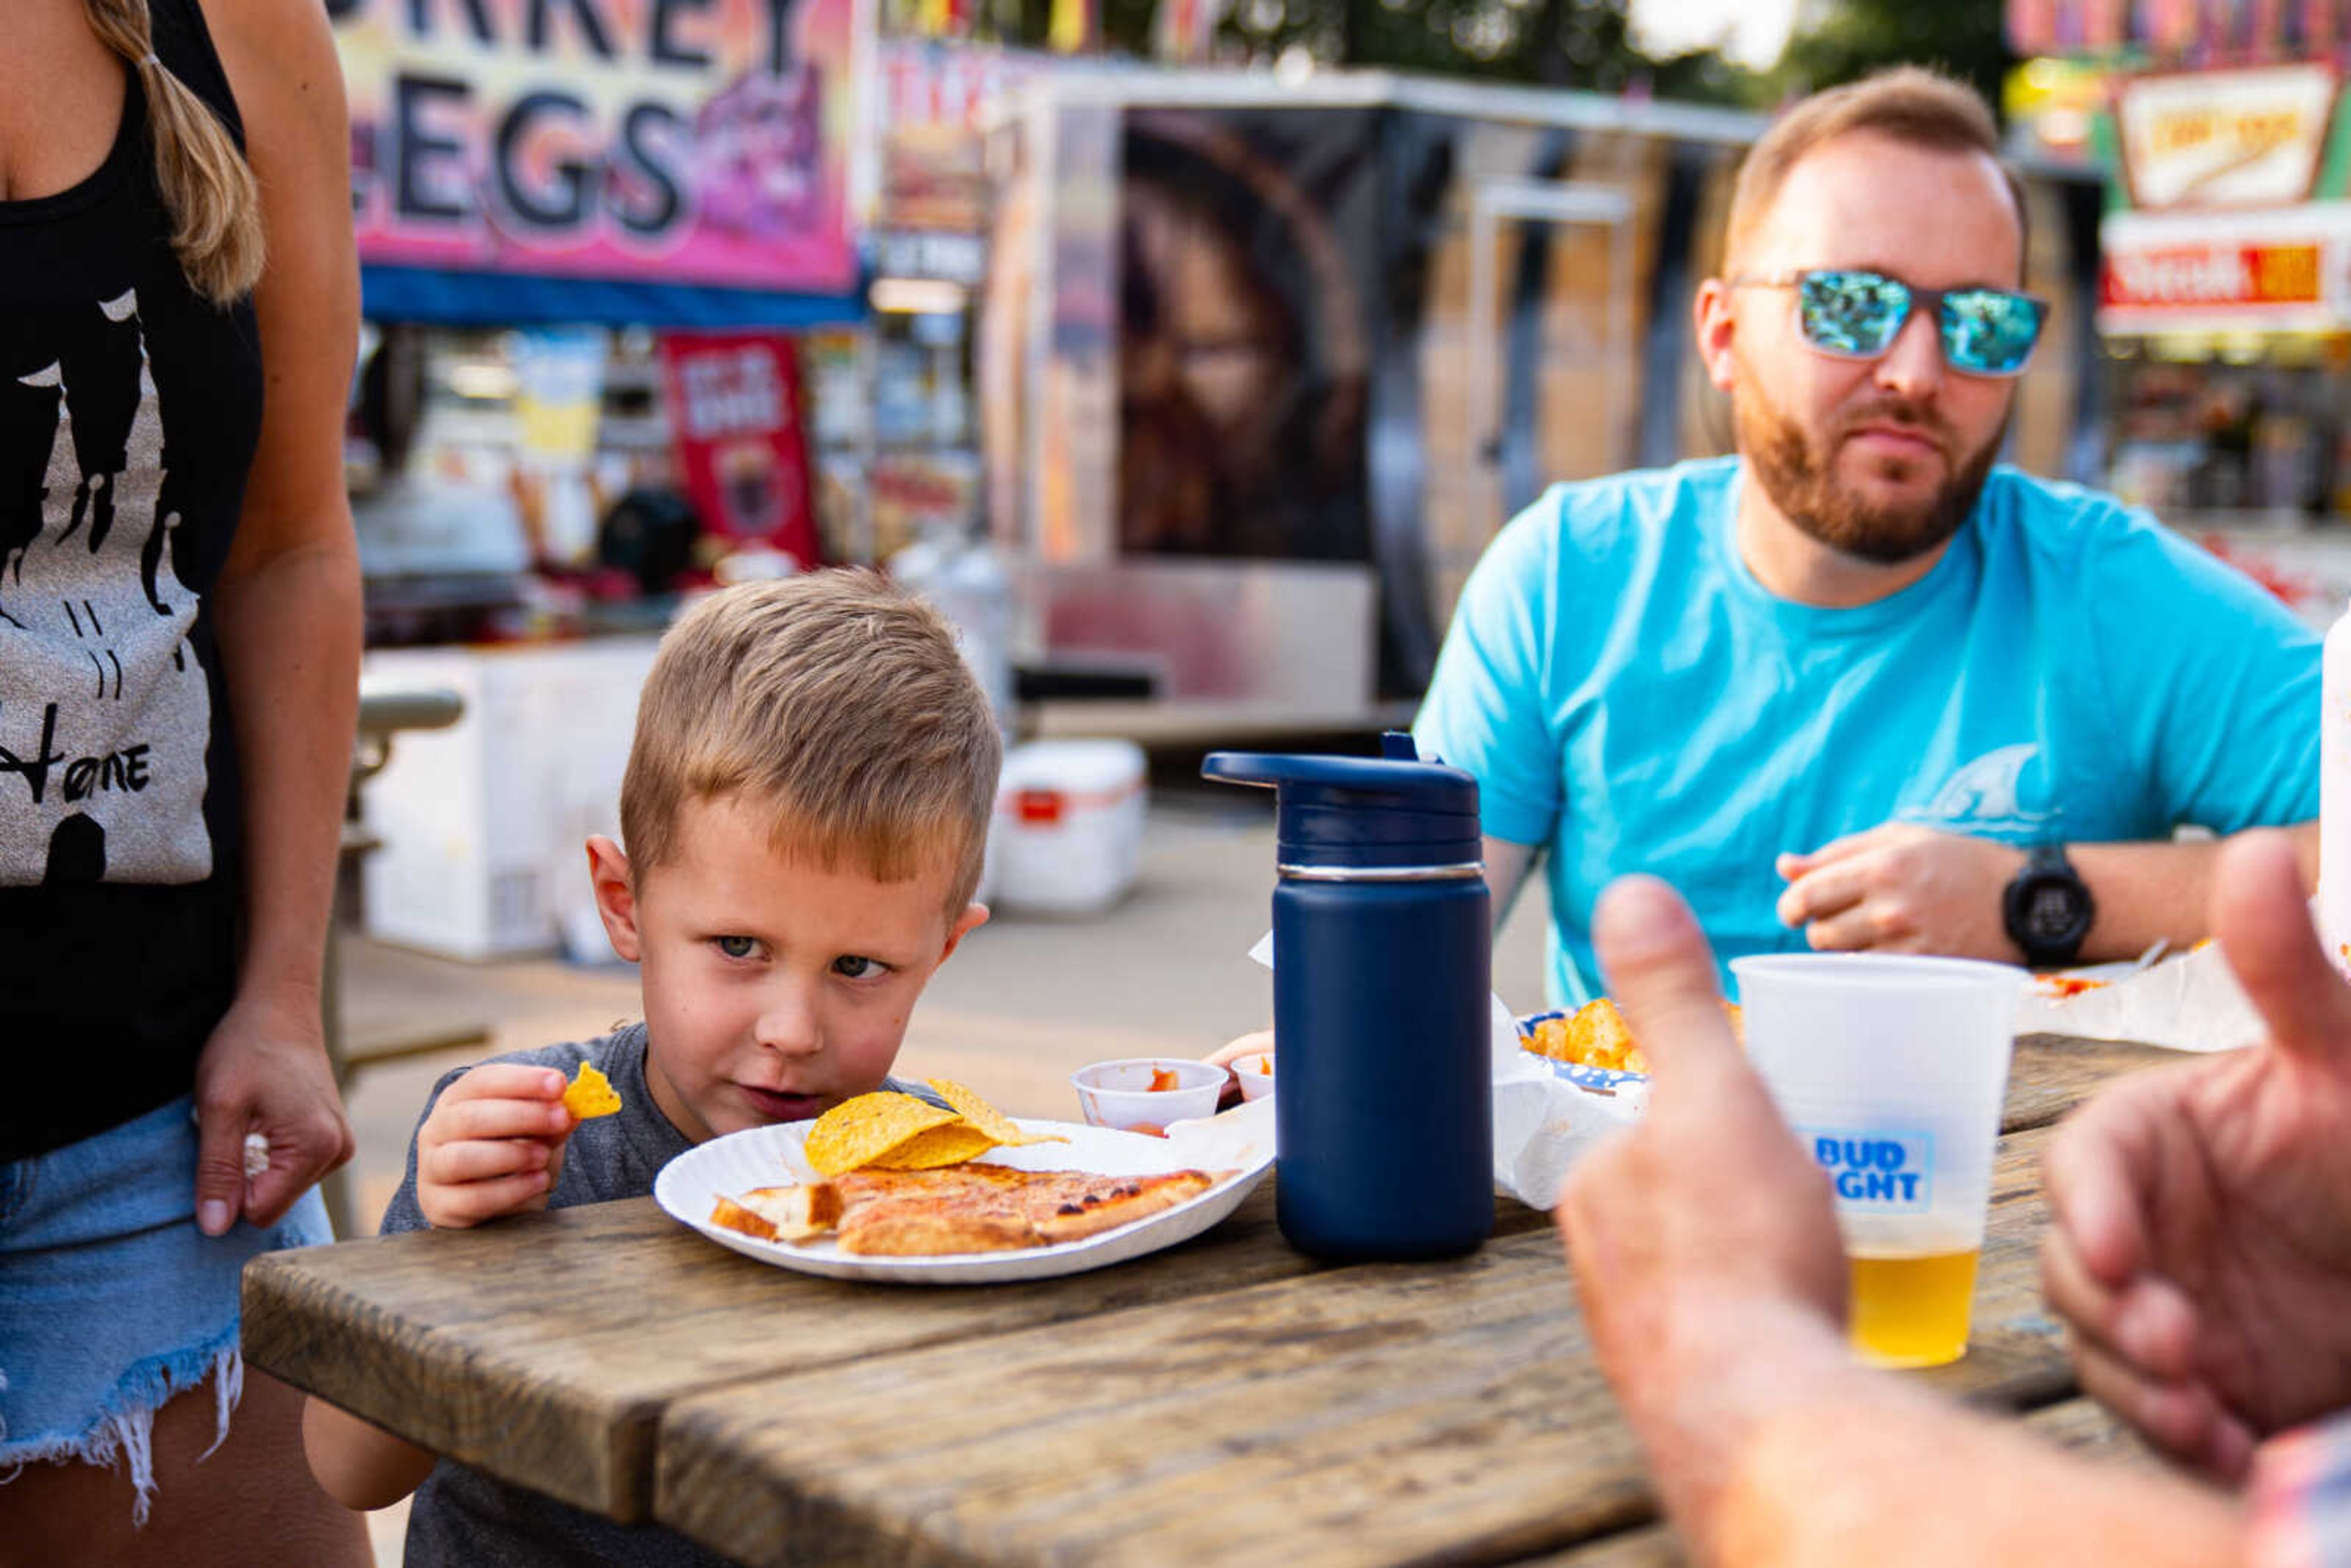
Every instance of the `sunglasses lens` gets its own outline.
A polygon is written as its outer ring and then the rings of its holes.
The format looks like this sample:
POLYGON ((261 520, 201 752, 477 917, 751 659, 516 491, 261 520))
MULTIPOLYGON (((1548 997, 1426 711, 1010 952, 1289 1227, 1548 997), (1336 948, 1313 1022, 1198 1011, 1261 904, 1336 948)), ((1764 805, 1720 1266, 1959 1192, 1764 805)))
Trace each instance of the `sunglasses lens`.
POLYGON ((2042 305, 2029 297, 2000 290, 1967 290, 1945 296, 1940 322, 1946 356, 1954 368, 1972 373, 2004 375, 2022 370, 2037 340, 2044 318, 2042 305))
POLYGON ((1900 282, 1869 272, 1818 271, 1803 274, 1798 282, 1799 325, 1807 341, 1823 352, 1867 358, 1884 352, 1907 318, 1910 305, 1910 291, 1900 282))

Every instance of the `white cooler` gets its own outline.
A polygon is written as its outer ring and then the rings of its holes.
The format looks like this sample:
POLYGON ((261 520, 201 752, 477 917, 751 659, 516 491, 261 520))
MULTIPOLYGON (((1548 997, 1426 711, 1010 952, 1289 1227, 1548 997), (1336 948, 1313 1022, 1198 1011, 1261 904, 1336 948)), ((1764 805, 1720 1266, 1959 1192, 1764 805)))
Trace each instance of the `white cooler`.
POLYGON ((618 794, 643 683, 657 646, 657 637, 634 635, 582 642, 489 648, 462 647, 377 650, 366 655, 365 672, 389 685, 448 688, 465 699, 465 716, 451 728, 395 735, 387 768, 360 789, 365 821, 382 844, 363 861, 365 928, 371 936, 451 957, 477 961, 556 948, 559 942, 589 940, 584 956, 610 956, 595 922, 583 843, 588 833, 618 834, 618 794))
POLYGON ((1131 889, 1138 873, 1146 794, 1144 754, 1132 742, 1113 739, 1060 739, 1031 742, 1012 748, 1005 761, 991 844, 990 881, 996 903, 1012 913, 1085 915, 1111 907, 1131 889))

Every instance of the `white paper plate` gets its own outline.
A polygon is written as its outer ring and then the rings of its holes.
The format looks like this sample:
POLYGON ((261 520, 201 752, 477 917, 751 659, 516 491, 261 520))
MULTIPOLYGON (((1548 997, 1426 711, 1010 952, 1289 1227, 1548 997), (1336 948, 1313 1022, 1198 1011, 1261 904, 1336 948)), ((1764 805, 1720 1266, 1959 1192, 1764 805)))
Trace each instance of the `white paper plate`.
POLYGON ((925 1284, 990 1283, 1055 1277, 1104 1267, 1162 1249, 1198 1235, 1227 1216, 1254 1189, 1272 1163, 1271 1126, 1213 1130, 1211 1122, 1177 1124, 1202 1136, 1164 1139, 1072 1124, 1022 1118, 1017 1124, 1026 1132, 1061 1134, 1071 1141, 992 1150, 982 1161, 1030 1170, 1073 1169, 1111 1176, 1144 1175, 1181 1169, 1238 1169, 1238 1174, 1178 1207, 1078 1241, 1016 1251, 902 1258, 846 1255, 831 1239, 797 1245, 764 1240, 710 1222, 714 1200, 751 1189, 816 1179, 802 1153, 810 1120, 750 1129, 715 1139, 674 1157, 657 1176, 653 1197, 670 1216, 736 1252, 789 1269, 834 1279, 925 1284))

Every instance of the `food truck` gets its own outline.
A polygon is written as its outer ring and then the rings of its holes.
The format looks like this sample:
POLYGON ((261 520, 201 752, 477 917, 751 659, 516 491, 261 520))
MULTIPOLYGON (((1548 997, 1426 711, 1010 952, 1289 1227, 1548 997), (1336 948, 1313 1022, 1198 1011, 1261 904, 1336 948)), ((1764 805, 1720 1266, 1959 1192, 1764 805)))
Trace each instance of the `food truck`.
POLYGON ((2099 313, 2113 414, 2107 483, 2265 580, 2315 625, 2332 622, 2351 589, 2351 134, 2333 60, 2316 58, 2195 70, 2152 70, 2116 77, 2098 131, 2111 170, 2099 313))
MULTIPOLYGON (((988 528, 1011 564, 1023 612, 1025 685, 1039 729, 1229 737, 1255 730, 1361 731, 1409 716, 1463 580, 1497 528, 1550 484, 1728 450, 1730 419, 1691 352, 1690 294, 1715 265, 1736 164, 1765 120, 1707 108, 1364 73, 1244 73, 1060 69, 1031 81, 998 150, 999 193, 976 338, 988 528)), ((2007 456, 2041 474, 2086 478, 2091 457, 2074 436, 2097 426, 2095 308, 2100 187, 2095 168, 2028 162, 2032 286, 2055 306, 2046 339, 2021 388, 2007 456)))

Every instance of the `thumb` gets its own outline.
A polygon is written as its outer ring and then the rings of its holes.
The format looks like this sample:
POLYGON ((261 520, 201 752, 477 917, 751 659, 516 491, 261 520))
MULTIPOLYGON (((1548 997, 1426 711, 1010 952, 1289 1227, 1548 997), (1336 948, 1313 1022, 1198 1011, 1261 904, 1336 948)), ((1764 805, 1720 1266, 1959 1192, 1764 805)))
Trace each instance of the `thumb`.
POLYGON ((2223 846, 2214 876, 2209 919, 2224 955, 2278 1048, 2292 1053, 2340 1061, 2351 1068, 2351 993, 2324 950, 2311 919, 2293 843, 2283 832, 2250 832, 2223 846))
POLYGON ((1653 1080, 1658 1084, 1744 1066, 1725 1014, 1710 947, 1684 901, 1666 883, 1648 876, 1631 876, 1612 883, 1601 897, 1593 915, 1593 942, 1612 994, 1633 1035, 1650 1060, 1653 1080))
POLYGON ((199 1146, 195 1186, 197 1223, 203 1234, 213 1238, 226 1234, 242 1210, 245 1193, 244 1142, 246 1127, 243 1115, 227 1110, 199 1113, 199 1146))

